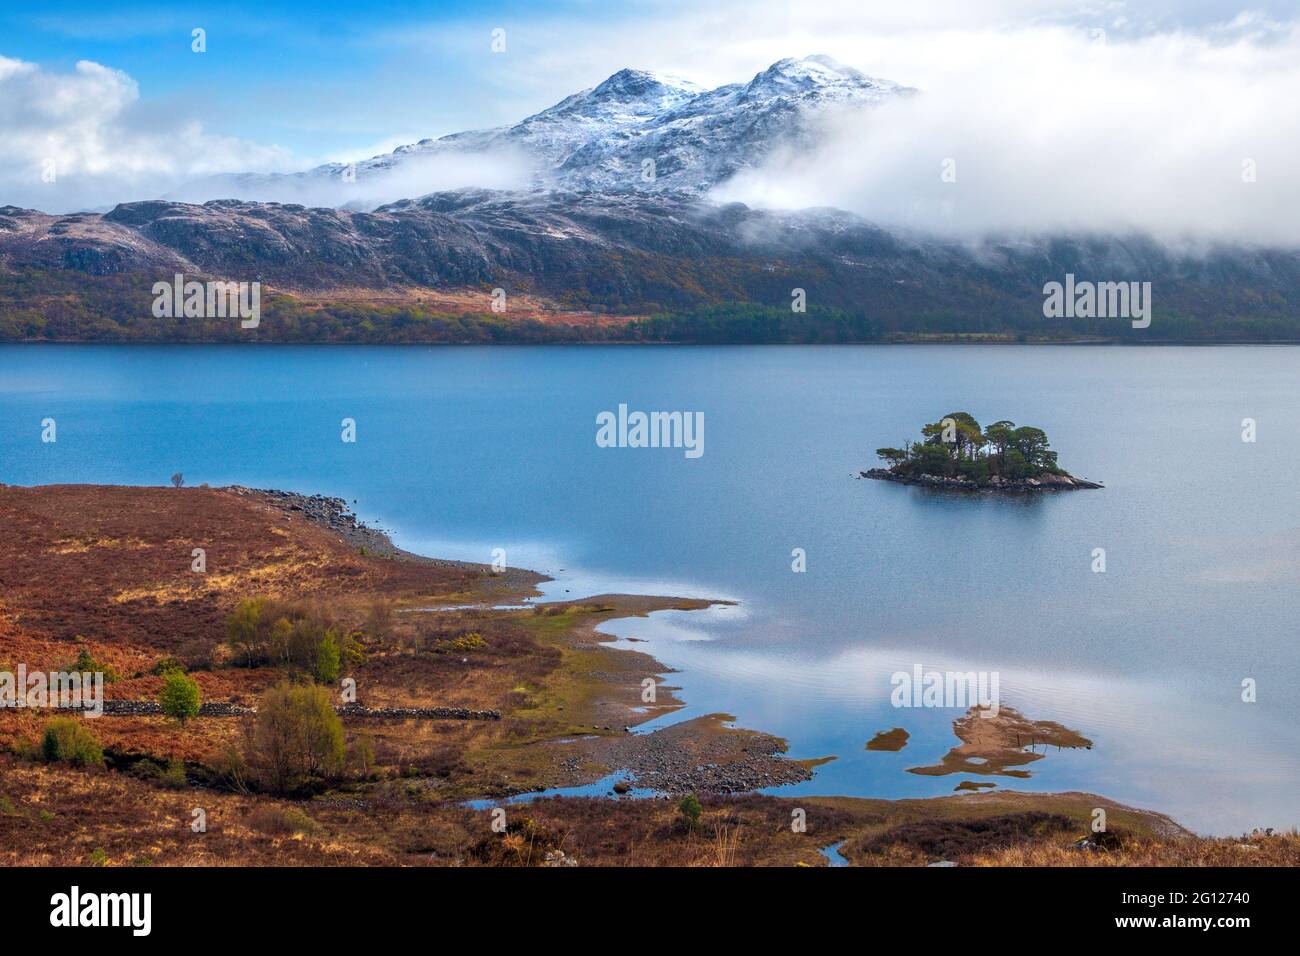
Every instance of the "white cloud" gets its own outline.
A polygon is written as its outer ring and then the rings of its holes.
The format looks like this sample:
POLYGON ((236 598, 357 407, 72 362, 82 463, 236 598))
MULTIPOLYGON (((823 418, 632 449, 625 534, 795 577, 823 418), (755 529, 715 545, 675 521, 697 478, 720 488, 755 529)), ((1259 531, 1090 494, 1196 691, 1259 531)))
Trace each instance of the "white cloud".
POLYGON ((172 116, 156 105, 148 108, 141 104, 137 84, 125 73, 83 59, 71 72, 54 72, 20 60, 0 58, 0 203, 34 207, 49 211, 66 211, 161 195, 168 187, 196 176, 243 169, 290 168, 294 163, 285 151, 205 131, 201 124, 185 116, 172 116))
POLYGON ((1094 43, 1083 29, 1059 27, 996 31, 930 33, 905 51, 907 62, 930 79, 921 95, 871 111, 828 118, 823 147, 812 152, 783 151, 760 169, 741 174, 717 193, 719 198, 780 207, 834 206, 855 211, 879 223, 963 235, 991 231, 1142 230, 1166 239, 1224 239, 1300 245, 1300 179, 1293 170, 1300 149, 1300 114, 1290 105, 1300 101, 1300 31, 1269 25, 1267 32, 1211 37, 1175 32, 1094 43), (955 163, 956 182, 943 181, 944 160, 955 163), (1254 170, 1255 182, 1243 182, 1243 170, 1254 170))

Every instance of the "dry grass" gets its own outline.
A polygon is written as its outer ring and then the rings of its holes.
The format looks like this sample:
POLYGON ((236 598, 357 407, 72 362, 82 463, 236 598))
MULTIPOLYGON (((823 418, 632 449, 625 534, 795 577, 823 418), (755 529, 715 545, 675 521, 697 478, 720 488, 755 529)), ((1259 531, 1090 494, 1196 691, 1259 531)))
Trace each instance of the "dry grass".
POLYGON ((1186 838, 1174 840, 1126 839, 1121 849, 1108 852, 1082 851, 1068 844, 1052 843, 1009 847, 972 856, 966 863, 976 866, 1070 866, 1173 867, 1300 866, 1300 836, 1293 832, 1288 834, 1234 838, 1186 838))

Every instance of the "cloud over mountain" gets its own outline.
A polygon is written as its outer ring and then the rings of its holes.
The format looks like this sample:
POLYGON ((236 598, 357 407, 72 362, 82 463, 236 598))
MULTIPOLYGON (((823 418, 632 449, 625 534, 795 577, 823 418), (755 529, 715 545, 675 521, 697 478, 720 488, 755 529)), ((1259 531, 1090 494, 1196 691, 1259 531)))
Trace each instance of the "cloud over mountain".
POLYGON ((783 147, 714 192, 714 198, 777 208, 834 207, 854 211, 882 225, 960 236, 994 233, 1116 233, 1138 230, 1171 242, 1235 241, 1261 245, 1300 245, 1300 179, 1290 172, 1300 148, 1300 113, 1284 105, 1300 101, 1300 33, 1294 26, 1210 37, 1163 33, 1120 43, 1057 27, 982 36, 975 44, 966 37, 934 37, 931 55, 950 64, 920 96, 892 100, 871 111, 841 111, 825 117, 812 148, 783 147))

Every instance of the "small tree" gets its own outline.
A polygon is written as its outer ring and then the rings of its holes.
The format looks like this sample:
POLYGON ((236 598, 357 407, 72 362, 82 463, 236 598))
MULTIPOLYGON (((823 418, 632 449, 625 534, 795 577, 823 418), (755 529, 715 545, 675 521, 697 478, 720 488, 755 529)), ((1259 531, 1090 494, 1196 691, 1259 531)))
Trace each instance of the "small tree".
POLYGON ((678 807, 679 812, 687 826, 688 830, 694 830, 698 824, 702 813, 702 806, 695 794, 689 794, 680 801, 678 807))
POLYGON ((362 733, 357 735, 351 740, 348 750, 348 761, 353 766, 360 777, 367 778, 375 763, 376 757, 373 739, 367 734, 362 733))
POLYGON ((118 674, 112 666, 95 658, 88 649, 83 647, 79 652, 75 662, 62 669, 80 673, 101 674, 104 683, 112 683, 118 680, 118 674))
POLYGON ((171 477, 171 484, 176 488, 181 488, 184 484, 184 478, 181 472, 176 472, 171 477))
POLYGON ((341 721, 334 709, 329 691, 317 685, 296 685, 285 683, 269 689, 262 698, 248 744, 248 762, 264 785, 278 792, 286 792, 315 777, 326 777, 338 774, 344 766, 346 751, 341 721))
POLYGON ((315 649, 315 657, 313 670, 315 679, 320 683, 331 684, 338 679, 341 669, 341 657, 338 639, 333 630, 327 630, 321 638, 315 649))
POLYGON ((226 644, 236 653, 245 658, 246 665, 251 667, 266 654, 266 643, 260 627, 263 607, 265 603, 264 599, 246 599, 240 601, 235 610, 226 618, 226 644))
POLYGON ((184 726, 188 719, 197 716, 201 703, 201 695, 198 683, 178 668, 165 672, 163 686, 159 694, 158 700, 164 714, 177 720, 184 726))
POLYGON ((373 640, 383 644, 391 635, 394 627, 395 619, 392 601, 380 600, 371 605, 368 612, 365 627, 366 634, 373 640))

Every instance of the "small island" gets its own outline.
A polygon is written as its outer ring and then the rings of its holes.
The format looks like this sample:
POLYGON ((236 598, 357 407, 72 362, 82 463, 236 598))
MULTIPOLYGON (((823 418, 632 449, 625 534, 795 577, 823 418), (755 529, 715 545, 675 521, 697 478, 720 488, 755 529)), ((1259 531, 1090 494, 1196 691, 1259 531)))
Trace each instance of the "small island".
POLYGON ((961 490, 987 490, 1011 492, 1050 490, 1094 489, 1104 487, 1100 484, 1073 477, 1058 466, 1056 452, 1052 451, 1045 431, 1034 426, 1018 426, 1012 421, 1000 420, 984 428, 968 412, 953 412, 921 429, 923 439, 900 448, 886 447, 876 449, 876 455, 890 466, 861 472, 861 477, 961 490))

